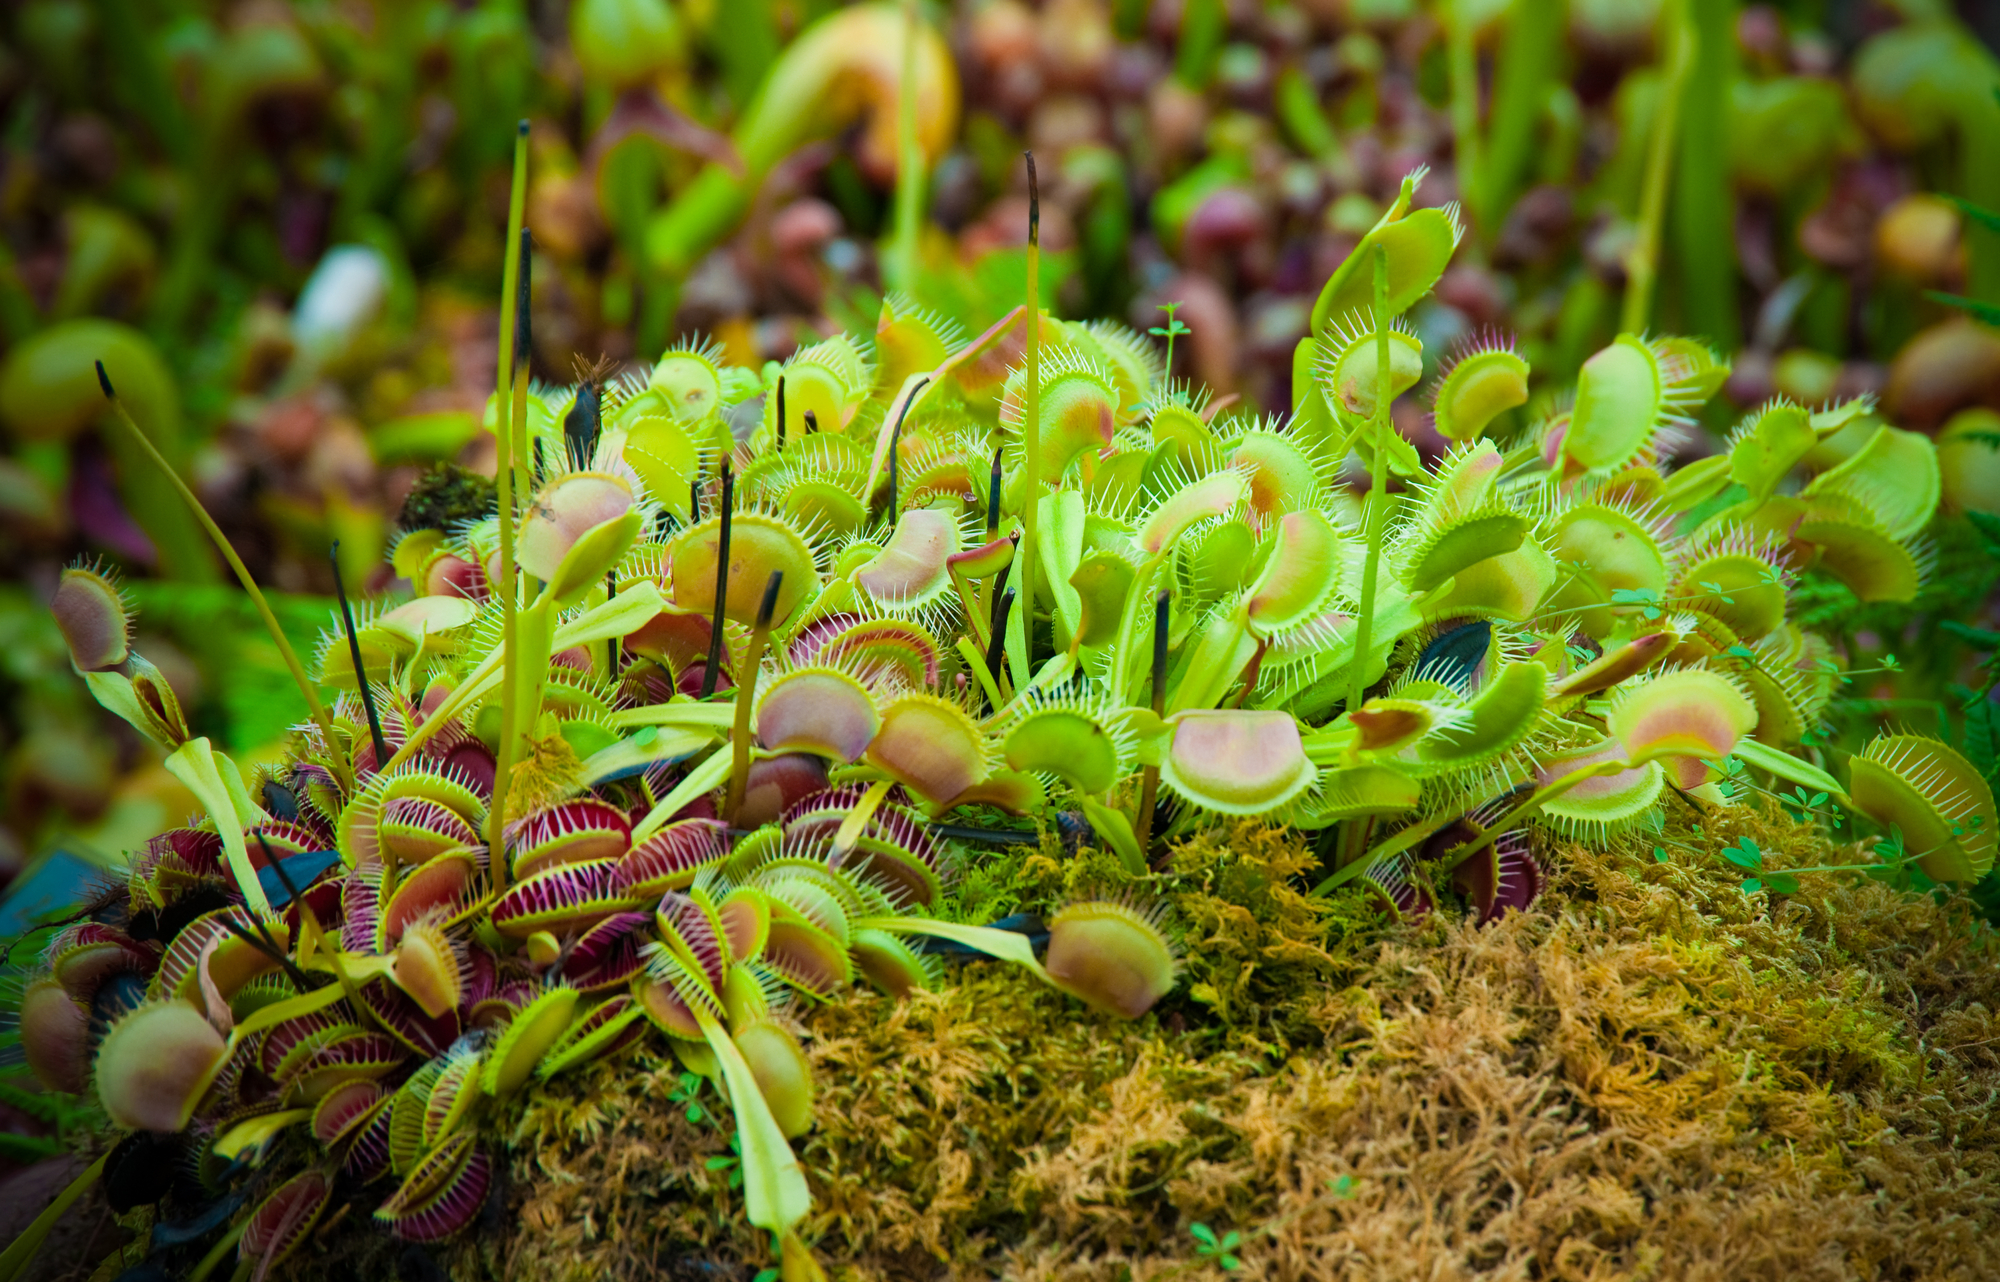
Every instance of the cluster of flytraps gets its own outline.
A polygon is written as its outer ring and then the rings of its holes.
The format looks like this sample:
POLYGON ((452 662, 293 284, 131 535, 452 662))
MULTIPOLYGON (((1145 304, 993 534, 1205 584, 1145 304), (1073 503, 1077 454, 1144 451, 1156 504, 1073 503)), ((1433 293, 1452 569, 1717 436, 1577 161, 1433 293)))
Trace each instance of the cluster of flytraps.
POLYGON ((1411 208, 1415 179, 1325 289, 1297 359, 1298 407, 1288 423, 1228 418, 1163 379, 1154 351, 1128 331, 1012 312, 975 339, 892 301, 870 345, 837 335, 760 374, 677 349, 644 382, 538 393, 517 358, 495 402, 499 505, 407 533, 394 560, 417 594, 330 634, 318 677, 343 695, 300 730, 293 758, 246 788, 237 767, 187 730, 159 673, 128 647, 129 612, 103 573, 70 570, 54 603, 77 666, 100 699, 158 742, 207 813, 134 857, 127 892, 61 931, 22 1010, 30 1062, 53 1088, 94 1091, 128 1138, 95 1168, 127 1204, 162 1195, 143 1156, 185 1151, 236 1217, 197 1271, 236 1251, 263 1276, 357 1188, 380 1180, 376 1217, 398 1236, 436 1241, 473 1219, 492 1181, 478 1126, 527 1083, 619 1049, 651 1027, 726 1092, 738 1125, 748 1220, 775 1235, 788 1277, 819 1271, 797 1233, 810 1194, 787 1141, 812 1125, 812 1072, 773 1007, 866 980, 893 994, 937 982, 931 947, 969 949, 1015 961, 1102 1010, 1136 1018, 1173 987, 1177 956, 1155 913, 1129 901, 1078 902, 1050 919, 1044 956, 1026 934, 944 919, 957 835, 1006 815, 1067 816, 1141 878, 1165 843, 1223 815, 1340 831, 1324 892, 1359 878, 1398 913, 1423 913, 1448 879, 1484 917, 1530 901, 1541 885, 1527 825, 1600 835, 1643 820, 1668 787, 1711 805, 1724 758, 1834 794, 1904 835, 1909 856, 1939 881, 1977 878, 1994 859, 1993 798, 1972 767, 1933 739, 1885 737, 1853 762, 1848 789, 1788 750, 1817 719, 1836 678, 1826 643, 1786 621, 1789 584, 1808 566, 1836 574, 1864 601, 1908 598, 1940 486, 1932 444, 1847 404, 1817 411, 1776 403, 1748 417, 1724 453, 1669 471, 1663 446, 1727 371, 1698 343, 1624 335, 1585 364, 1573 398, 1504 445, 1486 431, 1529 399, 1526 363, 1497 340, 1459 355, 1430 393, 1446 456, 1427 463, 1390 426, 1388 405, 1420 379, 1421 345, 1393 320, 1436 282, 1458 240, 1451 211, 1411 208), (1801 482, 1800 461, 1836 437, 1847 460, 1801 482), (1360 500, 1338 478, 1354 457, 1371 477, 1360 500))

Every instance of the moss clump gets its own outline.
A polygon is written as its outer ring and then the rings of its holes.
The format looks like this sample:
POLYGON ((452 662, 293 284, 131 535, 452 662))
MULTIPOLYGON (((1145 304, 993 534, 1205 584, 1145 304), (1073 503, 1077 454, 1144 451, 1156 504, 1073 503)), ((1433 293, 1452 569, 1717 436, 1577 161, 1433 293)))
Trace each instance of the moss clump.
MULTIPOLYGON (((966 967, 953 988, 898 1003, 861 990, 806 1013, 801 1026, 821 1080, 817 1128, 800 1148, 816 1194, 809 1234, 837 1276, 1104 1278, 1210 1273, 1187 1229, 1195 1221, 1238 1232, 1246 1277, 1988 1277, 2000 1272, 2000 1017, 1993 934, 1966 909, 1859 879, 1814 876, 1789 900, 1745 896, 1719 866, 1568 846, 1551 852, 1556 884, 1535 909, 1485 929, 1442 920, 1357 937, 1332 909, 1297 897, 1282 875, 1311 857, 1293 838, 1245 827, 1224 844, 1191 844, 1175 860, 1176 901, 1198 958, 1176 1006, 1132 1025, 1097 1017, 1007 968, 966 967)), ((506 1228, 458 1246, 457 1275, 550 1280, 745 1275, 771 1261, 728 1182, 726 1130, 686 1118, 674 1067, 640 1053, 537 1089, 515 1115, 506 1228)), ((1753 835, 1778 863, 1822 862, 1825 843, 1805 830, 1733 811, 1693 846, 1753 835)), ((1062 865, 1028 862, 1023 878, 1062 882, 1062 865)))
POLYGON ((447 532, 498 513, 496 483, 455 463, 439 462, 430 465, 417 479, 406 498, 398 518, 398 526, 406 532, 429 528, 447 532))

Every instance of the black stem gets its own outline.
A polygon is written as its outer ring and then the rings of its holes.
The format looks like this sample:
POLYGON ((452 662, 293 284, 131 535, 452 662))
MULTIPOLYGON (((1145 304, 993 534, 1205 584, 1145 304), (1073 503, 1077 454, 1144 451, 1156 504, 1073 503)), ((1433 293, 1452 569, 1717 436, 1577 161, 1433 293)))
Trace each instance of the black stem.
POLYGON ((785 378, 780 374, 776 387, 776 446, 781 452, 785 445, 786 421, 785 378))
POLYGON ((815 410, 808 409, 803 412, 802 418, 806 434, 814 434, 820 431, 815 410))
POLYGON ((254 828, 250 833, 256 838, 268 864, 273 870, 286 890, 290 900, 295 902, 299 900, 301 891, 270 847, 262 829, 254 828))
POLYGON ((1021 829, 992 829, 969 826, 932 823, 927 825, 930 831, 949 838, 1001 845, 1024 844, 1034 844, 1038 839, 1037 831, 1021 829))
POLYGON ((222 912, 215 918, 232 934, 285 971, 301 994, 313 991, 315 987, 287 956, 265 937, 247 930, 235 921, 228 912, 222 912))
POLYGON ((771 625, 778 597, 782 586, 783 572, 775 569, 769 577, 757 613, 755 627, 760 630, 768 630, 771 625))
MULTIPOLYGON (((1016 589, 1010 587, 997 598, 993 621, 993 627, 985 660, 987 669, 995 689, 998 689, 1004 657, 1005 630, 1016 595, 1016 589)), ((987 708, 989 712, 995 710, 988 695, 987 708)))
POLYGON ((986 520, 986 536, 990 541, 997 532, 999 523, 1002 485, 1002 459, 1003 447, 996 447, 991 465, 986 520))
POLYGON ((926 375, 913 388, 910 396, 905 400, 892 430, 889 455, 889 484, 888 519, 892 530, 898 517, 898 459, 900 435, 904 422, 917 397, 930 380, 926 375))
MULTIPOLYGON (((1032 150, 1024 152, 1029 186, 1029 245, 1039 247, 1039 195, 1037 171, 1032 150)), ((1032 324, 1034 318, 1030 317, 1028 322, 1032 324)))
MULTIPOLYGON (((610 678, 614 683, 618 680, 622 647, 622 639, 614 635, 607 642, 607 660, 610 678)), ((616 572, 606 573, 607 604, 616 598, 616 572)))
MULTIPOLYGON (((997 592, 991 601, 989 615, 989 636, 999 631, 1001 595, 997 592)), ((1018 531, 1009 536, 1015 555, 1019 553, 1020 535, 1018 531)), ((1000 575, 999 584, 1004 585, 1008 571, 1003 570, 1000 575)), ((1008 568, 1012 568, 1011 559, 1008 568)))
POLYGON ((726 609, 733 499, 733 474, 726 459, 721 466, 722 489, 714 607, 710 643, 700 693, 704 700, 714 694, 718 678, 722 652, 724 617, 726 609))
POLYGON ((600 389, 594 382, 586 381, 579 386, 574 404, 564 421, 564 433, 571 466, 575 468, 588 468, 593 460, 601 429, 602 398, 600 389))
POLYGON ((1170 593, 1162 590, 1157 597, 1153 641, 1152 672, 1153 687, 1152 696, 1152 710, 1157 715, 1162 715, 1164 710, 1168 647, 1170 593))
POLYGON ((701 489, 702 483, 701 477, 698 475, 690 481, 690 513, 689 524, 693 525, 702 519, 701 489))
POLYGON ((338 561, 339 540, 334 540, 330 552, 330 563, 349 647, 352 664, 366 713, 375 754, 374 767, 378 772, 387 764, 391 755, 382 730, 372 690, 365 671, 357 634, 338 561))
POLYGON ((515 303, 516 313, 513 360, 516 371, 525 371, 530 362, 532 351, 530 316, 531 311, 532 241, 531 231, 525 225, 520 232, 519 268, 515 303))

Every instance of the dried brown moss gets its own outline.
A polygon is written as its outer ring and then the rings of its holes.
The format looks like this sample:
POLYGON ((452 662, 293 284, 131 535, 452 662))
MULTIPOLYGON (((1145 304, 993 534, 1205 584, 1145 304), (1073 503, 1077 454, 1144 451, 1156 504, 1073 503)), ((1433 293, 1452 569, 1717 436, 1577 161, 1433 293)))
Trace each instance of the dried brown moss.
MULTIPOLYGON (((1184 851, 1175 897, 1204 958, 1167 1014, 1130 1025, 1098 1018, 1011 970, 976 965, 951 989, 898 1003, 860 991, 804 1017, 821 1084, 818 1127, 800 1148, 817 1200, 808 1235, 837 1277, 1216 1277, 1187 1230, 1194 1221, 1241 1233, 1242 1277, 1932 1278, 2000 1276, 2000 980, 1990 934, 1956 908, 1852 878, 1815 877, 1790 901, 1746 897, 1716 865, 1665 864, 1573 846, 1556 852, 1557 882, 1535 911, 1483 930, 1444 921, 1357 937, 1273 875, 1307 858, 1283 839, 1246 829, 1234 845, 1184 851)), ((750 1274, 770 1258, 713 1158, 726 1154, 726 1130, 689 1122, 667 1098, 678 1072, 640 1053, 541 1090, 518 1116, 508 1232, 460 1247, 455 1273, 556 1281, 750 1274)), ((1824 856, 1809 835, 1741 819, 1796 866, 1824 856)))

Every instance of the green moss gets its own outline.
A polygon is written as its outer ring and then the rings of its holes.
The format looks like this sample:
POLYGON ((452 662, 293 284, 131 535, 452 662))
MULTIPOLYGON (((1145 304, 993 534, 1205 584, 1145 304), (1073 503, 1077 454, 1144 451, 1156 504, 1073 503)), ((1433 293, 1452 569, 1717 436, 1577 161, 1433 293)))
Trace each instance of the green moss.
MULTIPOLYGON (((1959 899, 1942 904, 1861 879, 1810 875, 1790 899, 1744 895, 1709 849, 1754 834, 1777 866, 1824 863, 1828 844, 1804 829, 1733 810, 1679 841, 1672 863, 1571 845, 1551 851, 1554 886, 1534 910, 1481 930, 1459 920, 1359 929, 1360 904, 1317 904, 1292 889, 1313 858, 1295 837, 1249 825, 1183 846, 1159 882, 1195 949, 1181 989, 1149 1017, 1130 1025, 1096 1016, 1009 967, 966 965, 950 988, 897 1002, 860 990, 800 1015, 821 1085, 817 1128, 799 1147, 816 1195, 807 1234, 836 1277, 1156 1277, 1203 1272, 1188 1225, 1238 1229, 1246 1274, 1284 1278, 1371 1275, 1846 1277, 1988 1275, 2000 1267, 2000 1123, 1989 1103, 2000 1082, 2000 977, 1993 935, 1959 899)), ((511 1112, 512 1180, 498 1230, 457 1247, 456 1277, 579 1279, 692 1277, 712 1264, 771 1262, 726 1179, 726 1133, 668 1101, 678 1070, 641 1051, 534 1090, 511 1112)), ((1025 861, 988 860, 968 872, 962 903, 1028 911, 1119 885, 1115 859, 1060 860, 1052 849, 1025 861)))
POLYGON ((497 513, 497 492, 494 482, 454 463, 440 462, 429 465, 416 481, 405 500, 398 519, 398 527, 407 532, 422 529, 451 531, 463 524, 497 513))

